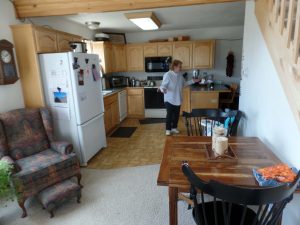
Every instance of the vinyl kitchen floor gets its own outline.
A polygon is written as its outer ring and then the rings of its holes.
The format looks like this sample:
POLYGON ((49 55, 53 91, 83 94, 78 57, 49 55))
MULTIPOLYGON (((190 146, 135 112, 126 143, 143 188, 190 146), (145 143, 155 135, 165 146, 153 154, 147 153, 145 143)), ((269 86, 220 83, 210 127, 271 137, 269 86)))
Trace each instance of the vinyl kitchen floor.
MULTIPOLYGON (((107 169, 127 167, 131 167, 147 165, 158 164, 161 162, 165 141, 165 123, 151 124, 141 125, 137 119, 127 119, 119 126, 123 126, 137 127, 137 129, 134 133, 130 138, 115 138, 107 137, 107 148, 103 149, 96 155, 92 158, 88 164, 88 168, 99 169, 107 169)), ((179 125, 180 132, 181 131, 183 135, 185 131, 184 125, 181 117, 179 125)))

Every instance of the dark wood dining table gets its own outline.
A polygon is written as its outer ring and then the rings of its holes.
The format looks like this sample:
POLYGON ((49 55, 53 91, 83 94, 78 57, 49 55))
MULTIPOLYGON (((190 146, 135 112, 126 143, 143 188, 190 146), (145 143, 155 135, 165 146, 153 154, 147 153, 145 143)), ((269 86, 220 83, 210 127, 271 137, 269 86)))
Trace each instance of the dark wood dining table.
POLYGON ((189 192, 190 185, 187 179, 181 171, 181 165, 183 161, 187 161, 195 173, 205 181, 214 180, 228 184, 249 187, 257 187, 258 185, 252 173, 252 168, 259 168, 269 166, 280 163, 282 163, 268 147, 257 137, 229 137, 229 145, 238 158, 235 162, 212 162, 207 160, 206 152, 207 144, 211 144, 211 137, 205 137, 201 136, 197 137, 179 136, 173 136, 171 137, 167 137, 157 182, 158 186, 168 186, 169 192, 169 225, 178 225, 177 212, 177 204, 180 193, 184 193, 189 192))

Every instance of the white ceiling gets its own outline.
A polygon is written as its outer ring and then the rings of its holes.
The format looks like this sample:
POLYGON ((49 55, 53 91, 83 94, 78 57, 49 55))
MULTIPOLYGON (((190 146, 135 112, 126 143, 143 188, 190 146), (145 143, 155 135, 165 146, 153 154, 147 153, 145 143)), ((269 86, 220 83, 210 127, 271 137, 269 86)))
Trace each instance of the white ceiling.
MULTIPOLYGON (((160 30, 174 30, 189 29, 213 27, 232 26, 239 26, 244 24, 245 1, 240 1, 238 2, 212 4, 188 6, 184 7, 177 7, 161 8, 146 10, 136 10, 139 11, 153 11, 162 23, 160 30)), ((84 25, 86 21, 97 21, 101 23, 100 27, 101 31, 112 32, 120 32, 129 33, 142 31, 127 19, 123 14, 127 12, 121 11, 123 12, 94 13, 80 14, 76 15, 64 16, 64 18, 84 25)))

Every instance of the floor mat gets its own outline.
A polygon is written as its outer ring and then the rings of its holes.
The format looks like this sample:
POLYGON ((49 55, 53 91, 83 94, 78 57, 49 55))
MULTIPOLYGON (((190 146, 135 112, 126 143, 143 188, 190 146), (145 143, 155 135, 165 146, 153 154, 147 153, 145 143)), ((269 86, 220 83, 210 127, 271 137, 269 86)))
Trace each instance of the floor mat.
POLYGON ((126 138, 127 138, 131 137, 133 133, 134 133, 137 128, 138 127, 120 127, 114 132, 113 133, 110 137, 126 138))
POLYGON ((152 124, 161 123, 165 123, 166 118, 165 120, 165 118, 147 118, 139 121, 141 125, 142 124, 152 124))

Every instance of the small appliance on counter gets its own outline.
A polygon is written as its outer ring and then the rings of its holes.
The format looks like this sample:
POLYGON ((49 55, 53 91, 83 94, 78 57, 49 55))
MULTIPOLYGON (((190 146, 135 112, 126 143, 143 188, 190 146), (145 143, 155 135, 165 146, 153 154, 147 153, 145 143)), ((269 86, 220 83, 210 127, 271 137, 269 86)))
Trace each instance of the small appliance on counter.
POLYGON ((147 76, 147 83, 146 87, 156 87, 160 86, 161 83, 163 79, 163 76, 147 76))
POLYGON ((73 50, 73 52, 80 53, 87 53, 87 46, 85 42, 70 42, 70 44, 69 42, 70 46, 73 50))
POLYGON ((127 87, 130 84, 129 77, 123 76, 113 76, 109 78, 110 87, 113 88, 127 87))

